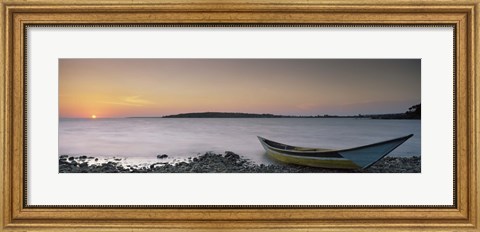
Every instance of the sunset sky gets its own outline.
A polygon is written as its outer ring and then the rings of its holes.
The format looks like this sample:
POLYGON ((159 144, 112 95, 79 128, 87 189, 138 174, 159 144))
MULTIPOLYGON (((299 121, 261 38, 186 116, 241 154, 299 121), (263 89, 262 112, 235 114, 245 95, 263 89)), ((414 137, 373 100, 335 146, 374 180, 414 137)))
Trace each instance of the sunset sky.
POLYGON ((405 112, 410 106, 420 103, 421 93, 421 59, 379 59, 375 60, 357 59, 59 59, 59 110, 61 118, 90 118, 94 114, 98 118, 144 116, 158 116, 194 112, 230 112, 267 113, 287 115, 321 115, 325 114, 346 115, 405 112))

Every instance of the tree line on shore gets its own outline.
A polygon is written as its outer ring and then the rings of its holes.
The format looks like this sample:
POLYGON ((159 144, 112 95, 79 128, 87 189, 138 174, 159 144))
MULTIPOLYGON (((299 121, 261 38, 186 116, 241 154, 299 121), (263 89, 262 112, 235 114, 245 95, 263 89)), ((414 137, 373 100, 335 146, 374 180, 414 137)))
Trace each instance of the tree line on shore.
POLYGON ((407 111, 403 113, 379 114, 363 114, 343 116, 344 115, 330 115, 328 114, 312 116, 304 116, 286 115, 264 114, 245 113, 231 112, 209 112, 191 113, 187 113, 171 115, 164 116, 161 118, 355 118, 378 119, 421 119, 421 103, 413 106, 409 107, 407 111))

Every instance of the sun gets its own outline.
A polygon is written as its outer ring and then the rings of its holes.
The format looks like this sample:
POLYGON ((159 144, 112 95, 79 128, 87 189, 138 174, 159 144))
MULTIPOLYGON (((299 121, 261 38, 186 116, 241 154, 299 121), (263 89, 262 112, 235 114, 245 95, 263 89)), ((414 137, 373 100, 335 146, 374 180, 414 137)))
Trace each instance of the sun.
POLYGON ((95 115, 91 115, 92 120, 93 119, 96 119, 98 117, 95 115))

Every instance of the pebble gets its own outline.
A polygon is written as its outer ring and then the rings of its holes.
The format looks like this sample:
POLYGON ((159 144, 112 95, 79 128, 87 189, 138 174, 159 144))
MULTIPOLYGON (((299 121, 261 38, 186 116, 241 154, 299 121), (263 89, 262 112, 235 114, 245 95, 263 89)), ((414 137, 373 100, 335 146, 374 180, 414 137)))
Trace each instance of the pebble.
MULTIPOLYGON (((175 164, 171 164, 166 162, 156 162, 144 167, 139 167, 135 165, 132 167, 124 167, 117 162, 108 161, 104 163, 88 165, 81 156, 77 163, 73 157, 63 155, 59 157, 59 165, 61 173, 79 173, 83 172, 94 173, 120 173, 124 172, 147 173, 350 173, 354 172, 367 173, 417 173, 421 172, 421 157, 417 156, 409 157, 386 157, 381 160, 367 169, 359 170, 331 169, 282 164, 256 164, 230 151, 226 151, 225 154, 206 153, 202 155, 187 159, 187 162, 180 162, 175 164), (67 159, 72 162, 66 162, 67 159)), ((168 158, 167 154, 157 155, 157 158, 164 155, 168 158)), ((117 157, 114 161, 120 161, 117 157)), ((96 162, 99 159, 95 158, 96 162)))

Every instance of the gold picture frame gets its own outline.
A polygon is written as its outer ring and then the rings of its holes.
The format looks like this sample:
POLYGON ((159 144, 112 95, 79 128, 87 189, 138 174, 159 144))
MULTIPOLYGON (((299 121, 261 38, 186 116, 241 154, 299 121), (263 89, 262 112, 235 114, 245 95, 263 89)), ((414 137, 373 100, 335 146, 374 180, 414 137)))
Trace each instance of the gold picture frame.
POLYGON ((318 230, 365 231, 374 229, 389 230, 479 231, 479 161, 477 154, 479 141, 478 80, 479 54, 480 0, 428 0, 416 2, 399 0, 388 1, 366 0, 329 1, 325 0, 250 1, 246 0, 232 1, 173 1, 140 0, 135 2, 115 0, 74 0, 66 1, 44 0, 1 0, 2 42, 1 56, 0 119, 2 154, 0 159, 1 213, 0 227, 2 231, 37 231, 41 230, 78 231, 101 231, 202 230, 219 230, 314 231, 318 230), (166 208, 158 207, 26 207, 25 202, 25 165, 24 150, 26 145, 25 114, 25 28, 29 25, 71 25, 180 24, 308 24, 343 25, 453 25, 455 29, 455 63, 454 68, 456 100, 455 104, 455 164, 455 207, 359 207, 355 208, 337 207, 191 207, 166 208))

